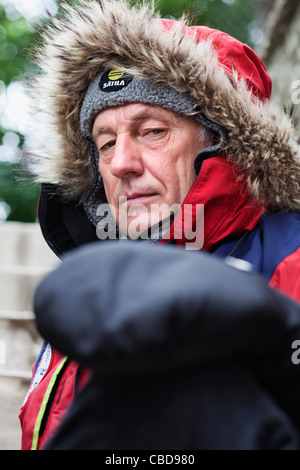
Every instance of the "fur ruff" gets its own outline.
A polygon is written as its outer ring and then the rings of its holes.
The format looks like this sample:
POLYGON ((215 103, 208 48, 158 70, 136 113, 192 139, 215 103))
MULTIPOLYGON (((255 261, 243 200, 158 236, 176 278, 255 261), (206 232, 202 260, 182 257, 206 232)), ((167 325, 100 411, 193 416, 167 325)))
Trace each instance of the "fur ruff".
POLYGON ((155 21, 156 14, 146 5, 139 7, 130 6, 125 0, 99 1, 93 0, 75 8, 65 5, 62 18, 52 20, 44 33, 44 42, 36 60, 41 70, 31 85, 38 109, 47 120, 48 132, 43 148, 30 150, 36 165, 36 181, 54 183, 60 187, 65 197, 76 200, 82 199, 92 185, 93 175, 88 146, 80 132, 80 108, 89 84, 97 75, 100 69, 121 69, 140 78, 147 78, 157 84, 166 84, 181 92, 188 92, 195 98, 201 111, 211 120, 223 126, 229 132, 221 150, 228 159, 237 165, 245 176, 249 190, 257 202, 273 210, 300 210, 300 153, 298 145, 294 143, 292 119, 272 104, 260 102, 253 98, 246 85, 235 72, 229 77, 219 65, 216 53, 209 42, 197 42, 193 36, 184 33, 185 21, 180 21, 169 33, 163 32, 160 21, 155 21))

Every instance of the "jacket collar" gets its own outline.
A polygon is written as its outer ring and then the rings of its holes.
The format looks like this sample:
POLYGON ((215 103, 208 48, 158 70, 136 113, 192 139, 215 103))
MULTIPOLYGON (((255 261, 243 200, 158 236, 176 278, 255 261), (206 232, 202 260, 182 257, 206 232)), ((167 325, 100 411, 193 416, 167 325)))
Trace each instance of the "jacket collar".
POLYGON ((188 249, 202 249, 213 252, 214 247, 223 239, 229 236, 235 236, 254 229, 264 211, 263 207, 257 205, 249 195, 246 184, 237 168, 222 155, 220 155, 203 161, 201 170, 194 184, 183 203, 180 211, 176 216, 168 234, 164 237, 163 244, 171 240, 178 245, 184 245, 188 249))

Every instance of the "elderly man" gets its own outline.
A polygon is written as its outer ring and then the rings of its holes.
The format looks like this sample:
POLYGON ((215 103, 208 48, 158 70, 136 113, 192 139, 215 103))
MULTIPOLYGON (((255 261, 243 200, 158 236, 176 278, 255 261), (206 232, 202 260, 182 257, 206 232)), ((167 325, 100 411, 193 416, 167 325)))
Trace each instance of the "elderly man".
POLYGON ((65 16, 49 25, 38 63, 42 70, 33 87, 42 113, 47 114, 48 129, 43 148, 34 154, 38 181, 43 182, 38 216, 45 239, 58 256, 65 255, 61 264, 38 288, 34 299, 38 329, 46 341, 35 364, 33 379, 20 416, 23 429, 22 448, 174 449, 219 448, 299 448, 299 373, 297 367, 297 343, 300 327, 300 282, 299 149, 293 142, 292 121, 269 103, 272 82, 262 62, 248 46, 221 32, 204 27, 188 27, 182 22, 161 19, 145 6, 138 8, 121 1, 87 2, 86 6, 66 7, 65 16))

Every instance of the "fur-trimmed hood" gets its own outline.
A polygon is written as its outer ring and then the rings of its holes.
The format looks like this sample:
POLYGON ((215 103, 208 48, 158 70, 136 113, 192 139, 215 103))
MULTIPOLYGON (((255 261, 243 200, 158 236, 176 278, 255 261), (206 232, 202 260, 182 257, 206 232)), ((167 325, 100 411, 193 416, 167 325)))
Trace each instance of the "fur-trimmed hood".
POLYGON ((66 198, 81 201, 93 183, 93 172, 88 145, 80 131, 80 110, 89 85, 102 69, 121 69, 137 78, 148 79, 154 84, 167 85, 180 92, 187 92, 197 101, 197 109, 209 119, 226 129, 227 133, 220 152, 226 154, 228 159, 239 167, 247 182, 249 192, 257 202, 273 210, 300 210, 300 150, 294 141, 292 120, 285 113, 269 102, 271 81, 262 63, 251 49, 225 34, 205 27, 187 27, 183 21, 160 20, 148 6, 132 7, 124 0, 93 0, 74 7, 65 6, 63 16, 50 22, 44 34, 44 43, 39 52, 37 60, 40 70, 31 86, 39 109, 46 118, 48 129, 43 148, 29 149, 35 160, 37 181, 57 184, 66 198))

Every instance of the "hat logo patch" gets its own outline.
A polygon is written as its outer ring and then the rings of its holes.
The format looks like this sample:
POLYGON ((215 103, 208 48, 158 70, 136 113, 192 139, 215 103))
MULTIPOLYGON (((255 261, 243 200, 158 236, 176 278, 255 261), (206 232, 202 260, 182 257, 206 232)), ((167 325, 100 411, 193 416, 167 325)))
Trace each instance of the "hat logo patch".
POLYGON ((128 85, 133 79, 133 77, 128 75, 123 71, 118 69, 114 69, 112 70, 104 73, 101 78, 100 81, 99 86, 101 91, 106 92, 113 92, 118 91, 122 89, 128 85))
POLYGON ((121 79, 124 76, 125 72, 121 70, 117 69, 112 69, 108 74, 108 76, 109 80, 113 80, 113 81, 121 79))

